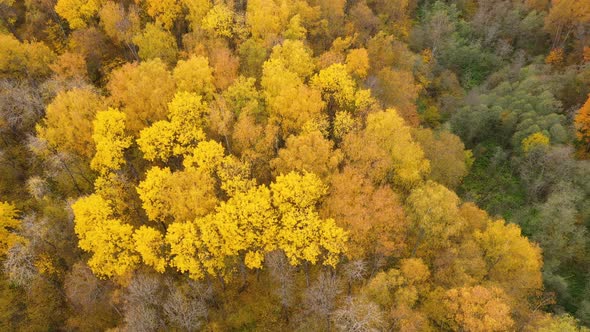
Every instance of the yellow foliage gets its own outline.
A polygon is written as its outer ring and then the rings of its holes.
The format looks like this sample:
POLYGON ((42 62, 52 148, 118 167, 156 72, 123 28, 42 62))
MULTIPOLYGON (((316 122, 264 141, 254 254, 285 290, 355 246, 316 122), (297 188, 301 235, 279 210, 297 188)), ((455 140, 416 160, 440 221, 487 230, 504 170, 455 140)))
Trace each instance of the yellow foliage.
POLYGON ((528 152, 534 148, 539 147, 544 147, 549 145, 550 141, 549 137, 548 137, 544 134, 540 132, 536 132, 528 136, 522 140, 521 147, 524 152, 528 152))
POLYGON ((529 242, 527 238, 521 235, 520 228, 514 224, 507 224, 502 220, 492 222, 488 223, 487 230, 475 232, 475 239, 485 254, 484 259, 487 265, 487 278, 502 285, 508 294, 521 298, 531 294, 539 289, 542 285, 542 280, 540 270, 542 266, 541 251, 537 245, 529 242))
POLYGON ((134 134, 136 134, 145 127, 157 121, 165 119, 167 112, 167 103, 173 98, 175 90, 175 83, 167 69, 166 65, 159 59, 155 59, 132 64, 126 64, 112 72, 107 87, 111 95, 111 100, 115 107, 119 107, 127 116, 127 129, 134 134))
POLYGON ((375 182, 388 181, 404 188, 410 188, 420 183, 430 171, 429 161, 425 159, 423 150, 412 138, 409 127, 393 108, 386 111, 371 113, 367 118, 367 125, 364 131, 356 134, 348 135, 345 140, 343 150, 353 165, 366 171, 375 182))
POLYGON ((319 200, 326 192, 327 188, 315 174, 309 173, 300 174, 292 172, 277 177, 275 182, 271 184, 273 205, 278 209, 279 221, 279 228, 277 236, 278 247, 283 250, 292 265, 298 265, 305 261, 315 264, 322 255, 324 265, 336 266, 341 254, 346 252, 345 244, 348 238, 347 232, 336 225, 333 219, 321 220, 315 208, 319 200))
POLYGON ((545 59, 545 63, 550 65, 559 66, 563 64, 564 57, 564 53, 562 48, 555 48, 550 51, 550 52, 545 59))
POLYGON ((44 43, 38 42, 19 42, 14 36, 0 32, 0 77, 31 77, 48 76, 51 72, 49 66, 55 59, 55 55, 44 43))
POLYGON ((301 79, 305 79, 311 75, 315 68, 311 51, 301 40, 286 40, 281 44, 277 45, 273 48, 270 59, 280 60, 286 69, 291 72, 297 73, 301 79))
POLYGON ((311 78, 311 86, 320 90, 325 101, 328 101, 332 98, 341 109, 346 109, 353 110, 355 105, 355 99, 356 85, 354 81, 350 76, 345 65, 341 64, 334 64, 322 70, 311 78))
POLYGON ((203 95, 207 98, 211 96, 214 91, 212 69, 210 68, 208 59, 201 56, 193 56, 186 60, 179 60, 173 71, 173 76, 177 86, 177 91, 182 91, 193 92, 199 95, 203 95))
POLYGON ((40 137, 46 139, 51 146, 59 151, 71 153, 90 159, 94 154, 94 144, 92 136, 93 121, 97 112, 104 108, 104 102, 102 98, 89 89, 81 88, 77 88, 69 91, 60 92, 52 102, 47 107, 45 118, 41 125, 37 125, 37 132, 40 137))
POLYGON ((322 134, 318 131, 308 133, 297 136, 291 136, 287 139, 285 148, 281 149, 278 154, 278 157, 271 161, 271 166, 274 170, 274 174, 286 174, 292 171, 304 171, 311 172, 319 176, 325 180, 335 172, 343 158, 343 156, 340 150, 333 150, 333 142, 324 138, 322 134))
POLYGON ((206 215, 216 204, 215 190, 213 178, 208 174, 201 170, 190 169, 172 173, 169 168, 153 167, 147 171, 145 180, 138 185, 137 191, 143 203, 143 207, 149 219, 155 221, 188 221, 192 220, 196 217, 206 215))
POLYGON ((68 21, 70 28, 75 29, 85 28, 88 22, 93 16, 97 14, 101 4, 101 0, 58 0, 55 6, 55 12, 68 21))
POLYGON ((49 276, 57 274, 59 272, 56 268, 53 262, 53 259, 46 253, 41 253, 37 258, 34 263, 34 264, 38 271, 42 274, 49 275, 49 276))
POLYGON ((132 237, 133 231, 132 226, 112 217, 113 212, 110 203, 98 195, 94 194, 89 196, 81 198, 72 205, 72 209, 74 213, 75 223, 74 229, 79 239, 78 247, 93 254, 88 263, 89 266, 95 274, 101 277, 106 277, 121 276, 133 270, 136 266, 139 260, 134 250, 134 245, 132 237))
POLYGON ((157 272, 164 273, 167 264, 166 260, 163 256, 164 237, 162 235, 159 231, 151 227, 146 226, 142 226, 136 230, 133 236, 133 239, 135 243, 135 249, 140 255, 144 264, 153 267, 157 272))
POLYGON ((365 48, 360 48, 358 49, 354 49, 350 50, 346 57, 346 66, 349 72, 357 77, 361 78, 365 78, 367 75, 370 67, 368 53, 365 48))
POLYGON ((139 137, 136 141, 140 149, 143 153, 144 158, 151 161, 160 160, 165 162, 174 155, 175 142, 176 138, 176 128, 170 121, 157 121, 149 127, 143 129, 140 133, 139 137))
POLYGON ((17 218, 18 212, 15 207, 11 204, 7 202, 0 202, 0 256, 4 256, 7 252, 14 244, 19 243, 24 243, 25 239, 16 233, 21 227, 21 222, 17 218))
POLYGON ((188 272, 190 278, 197 280, 201 279, 205 276, 204 269, 199 256, 203 251, 203 243, 199 232, 194 222, 176 222, 169 225, 165 238, 166 242, 170 247, 170 266, 177 268, 181 272, 188 272))
POLYGON ((279 125, 281 128, 285 137, 291 134, 300 132, 303 127, 307 122, 318 118, 324 106, 320 92, 305 85, 297 73, 287 70, 284 62, 280 59, 271 59, 263 64, 263 75, 261 83, 264 90, 264 95, 267 102, 271 121, 279 125))
POLYGON ((586 151, 590 151, 590 94, 583 106, 579 109, 576 115, 574 120, 574 124, 576 129, 576 136, 578 140, 584 144, 586 151))
POLYGON ((147 7, 147 12, 152 18, 156 19, 156 22, 162 24, 168 31, 173 27, 175 20, 177 20, 182 12, 182 8, 178 0, 145 0, 147 7))
POLYGON ((432 248, 437 249, 449 246, 449 238, 460 233, 466 223, 459 216, 459 199, 456 194, 445 187, 433 181, 428 181, 422 186, 415 188, 411 193, 407 200, 408 209, 418 233, 417 243, 432 248))
POLYGON ((93 138, 96 145, 96 152, 90 164, 93 169, 103 173, 111 171, 119 170, 125 162, 124 154, 124 150, 130 147, 132 143, 131 138, 125 135, 125 114, 118 110, 109 108, 107 111, 101 111, 96 114, 96 118, 93 123, 94 127, 93 138))
POLYGON ((234 20, 234 13, 228 6, 221 2, 212 7, 202 20, 202 28, 206 31, 218 36, 231 38, 233 34, 234 20))
POLYGON ((489 287, 476 286, 472 287, 455 288, 447 291, 442 303, 445 307, 447 311, 447 322, 453 330, 490 332, 497 331, 508 331, 512 329, 514 322, 511 317, 511 308, 507 303, 507 297, 501 288, 495 287, 489 287))
POLYGON ((143 33, 137 35, 132 38, 133 42, 139 47, 139 55, 142 60, 149 60, 158 58, 168 64, 173 64, 176 60, 178 50, 174 36, 169 32, 152 23, 148 23, 142 32, 143 33))

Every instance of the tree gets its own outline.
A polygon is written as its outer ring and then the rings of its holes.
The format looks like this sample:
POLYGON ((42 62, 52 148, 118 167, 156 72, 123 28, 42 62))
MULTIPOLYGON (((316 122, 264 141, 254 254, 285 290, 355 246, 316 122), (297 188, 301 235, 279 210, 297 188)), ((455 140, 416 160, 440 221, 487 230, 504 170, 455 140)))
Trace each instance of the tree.
POLYGON ((576 130, 576 136, 578 140, 582 143, 586 152, 590 152, 590 94, 588 98, 584 104, 578 111, 575 117, 574 122, 576 130))
POLYGON ((226 90, 234 81, 238 77, 239 63, 239 59, 232 53, 231 49, 224 45, 218 45, 211 50, 210 53, 211 65, 213 70, 214 82, 215 87, 220 90, 226 90))
POLYGON ((164 245, 164 239, 162 234, 157 230, 148 226, 142 226, 134 232, 133 237, 135 244, 135 248, 141 257, 144 264, 153 267, 158 272, 163 273, 167 265, 166 259, 163 257, 162 248, 164 245))
POLYGON ((298 74, 300 78, 304 80, 311 76, 315 68, 311 51, 302 41, 296 40, 286 40, 281 44, 274 46, 269 59, 274 59, 281 60, 287 70, 298 74))
POLYGON ((324 106, 320 92, 305 85, 299 77, 297 73, 289 71, 283 61, 278 59, 272 59, 264 63, 263 70, 263 75, 261 83, 264 90, 264 95, 268 106, 270 121, 277 124, 281 129, 283 137, 300 132, 305 124, 318 119, 324 106))
POLYGON ((106 111, 100 111, 96 114, 96 118, 93 122, 94 130, 92 136, 96 146, 96 152, 91 162, 91 167, 103 174, 109 171, 114 171, 119 170, 121 166, 125 163, 124 150, 130 147, 132 143, 131 138, 125 135, 125 121, 126 117, 124 113, 115 109, 109 109, 106 111))
POLYGON ((527 238, 522 236, 519 227, 513 224, 507 224, 502 220, 498 220, 489 223, 487 227, 484 231, 476 231, 474 235, 477 242, 483 251, 487 270, 486 279, 500 284, 509 295, 519 298, 533 293, 540 288, 542 283, 540 271, 542 264, 540 250, 537 245, 530 243, 527 238))
POLYGON ((346 167, 343 171, 333 176, 327 198, 324 202, 323 207, 324 214, 333 218, 339 226, 350 232, 350 241, 348 253, 349 257, 356 258, 370 257, 371 255, 384 256, 400 256, 406 247, 406 237, 408 229, 408 223, 399 197, 389 186, 374 186, 371 180, 354 168, 346 167))
POLYGON ((71 153, 84 158, 90 159, 94 154, 94 143, 92 137, 92 124, 97 112, 101 110, 105 107, 103 98, 88 88, 77 88, 68 91, 60 92, 47 108, 45 116, 41 125, 37 124, 37 132, 40 137, 46 140, 52 148, 62 152, 71 153))
POLYGON ((182 12, 181 1, 177 0, 146 0, 147 10, 148 15, 155 19, 156 23, 163 26, 167 30, 171 30, 175 22, 175 21, 179 19, 182 12))
POLYGON ((24 244, 25 240, 24 238, 16 233, 20 228, 21 221, 16 218, 18 213, 15 207, 11 204, 7 202, 0 202, 0 256, 5 256, 10 248, 17 243, 24 244))
POLYGON ((98 195, 94 194, 89 196, 81 198, 72 205, 75 221, 74 229, 79 238, 78 246, 82 249, 92 253, 92 256, 87 263, 94 273, 100 277, 106 277, 121 276, 133 270, 138 262, 138 258, 134 250, 134 244, 132 239, 133 227, 113 217, 113 212, 110 203, 98 195))
POLYGON ((575 29, 579 26, 583 26, 590 23, 590 9, 581 2, 573 0, 562 0, 558 1, 551 1, 551 7, 545 19, 545 23, 544 30, 553 35, 553 46, 555 47, 564 45, 572 34, 575 29))
POLYGON ((326 140, 319 131, 315 131, 297 136, 291 136, 287 139, 285 148, 279 150, 278 157, 269 162, 274 171, 275 175, 286 174, 292 171, 305 171, 314 173, 324 180, 328 179, 333 174, 334 174, 343 158, 342 152, 333 149, 333 142, 326 140))
POLYGON ((132 40, 139 48, 139 57, 144 61, 158 58, 170 65, 176 61, 177 51, 176 40, 172 34, 156 25, 157 24, 148 23, 141 34, 135 35, 132 40))
POLYGON ((111 1, 106 1, 101 8, 99 13, 101 25, 108 36, 118 43, 126 43, 129 48, 132 48, 130 44, 133 37, 140 33, 140 18, 135 8, 130 6, 128 10, 127 10, 119 3, 111 1))
POLYGON ((167 113, 167 103, 171 100, 174 95, 175 83, 167 69, 165 64, 159 59, 155 59, 142 62, 139 64, 126 64, 112 72, 107 87, 111 95, 110 98, 115 107, 119 107, 127 116, 127 129, 135 135, 142 129, 154 122, 165 118, 167 113))
POLYGON ((319 258, 323 257, 323 264, 334 267, 339 260, 339 256, 346 251, 345 243, 348 237, 347 232, 336 226, 333 219, 322 220, 314 209, 319 199, 326 193, 326 188, 318 177, 312 173, 306 173, 302 175, 292 172, 286 175, 278 176, 275 182, 271 184, 273 206, 277 209, 281 226, 276 237, 278 247, 284 251, 292 265, 299 265, 305 261, 315 264, 319 258))
POLYGON ((353 49, 349 51, 346 57, 346 64, 347 68, 351 74, 361 79, 363 79, 367 76, 370 65, 369 62, 369 58, 367 50, 363 48, 353 49))
POLYGON ((347 71, 347 67, 341 64, 334 64, 329 67, 322 70, 311 79, 311 85, 321 91, 324 99, 328 104, 330 109, 335 106, 342 110, 353 110, 355 105, 355 99, 356 85, 350 76, 347 71))
POLYGON ((449 327, 454 330, 475 331, 505 331, 510 329, 514 326, 514 322, 511 316, 511 309, 507 302, 508 301, 504 292, 499 287, 490 287, 474 286, 448 290, 442 302, 448 311, 447 314, 449 327))
POLYGON ((55 12, 68 21, 70 28, 75 29, 85 28, 87 25, 89 20, 93 18, 98 12, 100 8, 101 2, 100 0, 58 0, 55 6, 55 12))
POLYGON ((429 178, 452 189, 457 188, 469 171, 470 156, 469 151, 465 150, 465 146, 458 136, 446 131, 434 132, 429 129, 414 129, 411 134, 420 145, 430 163, 431 169, 429 178))
POLYGON ((203 128, 206 122, 206 118, 208 111, 207 104, 203 102, 201 96, 194 93, 182 92, 178 92, 173 99, 168 105, 168 121, 159 121, 141 131, 137 143, 140 149, 144 154, 144 158, 151 161, 156 160, 160 160, 166 162, 170 158, 174 156, 190 155, 199 142, 205 140, 205 135, 203 128))
POLYGON ((453 236, 457 236, 462 230, 466 223, 459 216, 459 199, 456 194, 438 183, 432 181, 428 181, 423 185, 414 189, 410 194, 406 202, 409 212, 409 214, 413 221, 413 226, 417 236, 413 252, 414 253, 422 246, 432 250, 449 247, 453 236))
POLYGON ((185 222, 192 221, 197 217, 204 216, 213 209, 217 202, 215 194, 215 183, 213 178, 208 174, 201 170, 190 169, 185 171, 171 172, 169 168, 160 168, 155 166, 147 171, 145 180, 138 184, 137 191, 142 202, 142 205, 149 219, 153 221, 163 221, 169 223, 174 221, 185 222))
POLYGON ((234 19, 234 13, 228 6, 223 3, 220 3, 213 6, 202 19, 201 25, 204 30, 211 33, 213 35, 221 37, 226 37, 230 38, 233 36, 235 24, 234 19))
POLYGON ((404 188, 410 188, 420 183, 430 171, 430 164, 424 157, 424 153, 418 144, 412 140, 410 129, 394 109, 387 110, 370 114, 367 118, 367 126, 362 132, 349 134, 344 140, 343 149, 351 164, 369 174, 375 183, 390 182, 404 188))
POLYGON ((388 108, 391 107, 395 108, 408 124, 413 126, 417 126, 419 122, 416 112, 415 103, 421 88, 414 81, 413 75, 410 71, 394 70, 389 68, 385 68, 377 73, 377 85, 374 89, 375 96, 388 108))
POLYGON ((212 70, 209 66, 209 62, 207 58, 200 56, 193 56, 186 60, 179 60, 173 71, 173 76, 177 86, 178 91, 193 92, 200 95, 204 95, 206 99, 209 99, 215 90, 213 83, 213 77, 212 70))

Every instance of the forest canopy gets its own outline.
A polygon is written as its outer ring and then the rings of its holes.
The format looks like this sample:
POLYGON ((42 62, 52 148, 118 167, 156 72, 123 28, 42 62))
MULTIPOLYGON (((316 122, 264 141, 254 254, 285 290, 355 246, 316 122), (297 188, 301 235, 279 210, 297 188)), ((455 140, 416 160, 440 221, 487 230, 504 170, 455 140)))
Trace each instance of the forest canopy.
POLYGON ((590 2, 581 0, 0 0, 0 331, 587 331, 590 324, 590 87, 590 2))

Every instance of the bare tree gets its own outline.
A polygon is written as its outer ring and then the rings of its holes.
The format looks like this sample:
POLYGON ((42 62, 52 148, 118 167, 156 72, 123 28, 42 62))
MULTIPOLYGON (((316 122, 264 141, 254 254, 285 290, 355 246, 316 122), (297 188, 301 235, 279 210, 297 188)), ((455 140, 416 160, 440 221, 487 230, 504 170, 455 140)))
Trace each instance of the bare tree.
POLYGON ((28 246, 18 243, 8 250, 4 265, 4 270, 10 281, 20 286, 27 287, 38 273, 38 272, 34 264, 34 255, 28 246))
POLYGON ((346 279, 348 286, 348 292, 349 297, 351 295, 352 287, 353 283, 360 281, 364 279, 367 273, 367 265, 365 261, 361 259, 357 260, 351 261, 343 265, 343 273, 346 279))
POLYGON ((186 331, 196 331, 200 329, 208 316, 208 311, 207 302, 212 298, 212 291, 211 287, 205 285, 194 281, 189 281, 187 285, 176 286, 172 283, 169 284, 170 292, 163 306, 164 313, 170 323, 186 331))
POLYGON ((133 279, 127 289, 124 320, 126 324, 126 330, 131 331, 155 331, 164 325, 161 316, 162 309, 159 304, 162 297, 162 286, 159 279, 156 276, 143 274, 138 274, 133 279))
POLYGON ((332 318, 335 327, 338 331, 349 332, 375 332, 384 330, 384 321, 383 314, 378 306, 371 302, 360 301, 349 297, 344 306, 338 309, 333 313, 332 318))
POLYGON ((274 251, 266 255, 265 263, 267 266, 271 277, 277 285, 273 289, 274 293, 279 297, 281 303, 283 316, 286 321, 288 321, 288 312, 293 300, 294 277, 294 267, 289 263, 287 258, 282 251, 274 251))
POLYGON ((331 316, 336 307, 336 300, 338 296, 342 291, 340 280, 335 275, 325 272, 321 272, 318 278, 306 291, 304 295, 304 309, 306 316, 314 316, 319 317, 320 321, 324 321, 327 327, 327 331, 331 329, 331 316))

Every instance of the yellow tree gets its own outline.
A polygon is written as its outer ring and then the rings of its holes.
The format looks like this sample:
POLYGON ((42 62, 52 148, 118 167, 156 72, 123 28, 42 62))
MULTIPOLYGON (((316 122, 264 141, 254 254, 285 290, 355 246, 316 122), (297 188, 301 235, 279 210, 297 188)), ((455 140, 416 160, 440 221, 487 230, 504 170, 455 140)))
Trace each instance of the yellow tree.
POLYGON ((168 121, 159 121, 141 131, 137 142, 146 159, 152 161, 157 159, 166 162, 171 156, 189 155, 199 142, 205 139, 203 128, 206 122, 206 118, 208 111, 207 105, 200 96, 194 93, 184 92, 178 92, 173 99, 168 105, 168 121))
POLYGON ((208 256, 202 240, 200 231, 195 222, 190 221, 188 222, 176 222, 169 225, 165 238, 166 243, 170 246, 170 266, 174 267, 181 272, 187 272, 190 278, 197 280, 201 279, 205 277, 205 271, 202 263, 202 259, 208 256))
POLYGON ((157 23, 162 25, 165 29, 169 30, 173 27, 174 23, 180 16, 182 12, 182 8, 179 0, 145 0, 145 4, 147 8, 147 12, 151 17, 155 19, 157 23))
POLYGON ((285 6, 282 6, 278 0, 253 0, 248 2, 246 13, 246 23, 249 27, 253 37, 257 39, 261 39, 265 41, 267 45, 271 45, 278 37, 283 30, 287 23, 289 13, 289 9, 285 6))
POLYGON ((469 152, 465 150, 465 146, 459 137, 447 131, 434 132, 429 129, 414 129, 411 134, 419 144, 424 152, 426 158, 429 160, 431 168, 429 178, 452 189, 458 186, 469 171, 468 166, 471 161, 469 152))
POLYGON ((78 245, 82 249, 93 254, 87 263, 96 275, 103 277, 123 276, 134 269, 139 261, 133 241, 133 227, 114 217, 111 203, 98 195, 95 194, 78 199, 72 206, 75 224, 74 229, 79 239, 78 245))
POLYGON ((335 106, 345 110, 354 110, 356 95, 356 84, 349 74, 346 66, 338 63, 332 65, 327 68, 322 70, 312 78, 311 83, 312 86, 320 90, 324 99, 330 107, 335 106))
POLYGON ((136 8, 130 6, 127 12, 121 3, 110 1, 106 1, 101 8, 99 13, 101 26, 107 35, 117 43, 125 43, 134 53, 134 50, 130 44, 134 35, 140 34, 140 18, 136 8))
POLYGON ((165 119, 167 112, 167 103, 174 97, 175 84, 164 63, 158 59, 141 62, 140 64, 126 64, 112 72, 107 87, 111 96, 111 100, 115 107, 119 107, 127 116, 127 128, 131 133, 136 134, 142 129, 156 121, 165 119))
POLYGON ((369 174, 375 183, 388 182, 395 184, 408 190, 421 182, 430 171, 429 161, 424 158, 424 153, 419 144, 413 141, 409 128, 394 109, 387 110, 370 114, 367 118, 367 126, 362 132, 348 134, 344 141, 343 149, 351 164, 369 174))
POLYGON ((323 205, 323 214, 334 218, 338 225, 350 232, 350 242, 348 255, 353 258, 363 258, 373 256, 387 256, 391 255, 400 256, 406 250, 406 240, 408 229, 408 222, 403 209, 401 201, 397 194, 388 185, 375 187, 370 179, 363 175, 357 170, 347 166, 342 172, 333 176, 328 194, 323 205))
POLYGON ((349 72, 353 75, 358 78, 363 79, 367 76, 369 68, 370 67, 368 53, 365 48, 359 48, 350 50, 346 57, 346 66, 349 72))
POLYGON ((202 19, 201 26, 204 30, 210 33, 215 36, 231 38, 234 32, 233 29, 236 25, 234 21, 234 12, 227 6, 222 2, 213 6, 202 19))
POLYGON ((590 152, 590 94, 589 97, 584 104, 577 113, 575 118, 574 123, 576 130, 576 136, 578 140, 582 143, 584 147, 586 152, 590 152))
POLYGON ((271 203, 271 192, 266 186, 258 186, 246 192, 236 194, 229 200, 220 205, 210 220, 210 224, 205 226, 209 231, 203 233, 203 239, 210 253, 217 259, 225 260, 232 257, 240 257, 248 268, 261 269, 265 254, 273 251, 276 247, 276 237, 280 227, 276 214, 271 203))
POLYGON ((87 25, 89 20, 98 13, 102 0, 58 0, 55 6, 55 12, 68 21, 70 28, 75 29, 85 28, 87 25))
POLYGON ((16 233, 21 227, 21 221, 17 219, 18 212, 16 208, 11 204, 7 202, 0 202, 0 257, 5 256, 8 251, 11 247, 17 243, 24 243, 25 239, 21 236, 16 233))
POLYGON ((417 187, 411 191, 406 203, 408 208, 408 212, 413 222, 413 227, 416 234, 416 240, 412 254, 415 254, 418 249, 423 248, 426 250, 425 254, 432 254, 443 248, 447 248, 452 245, 452 237, 458 235, 465 225, 464 221, 460 218, 458 205, 460 201, 456 194, 438 183, 431 181, 427 181, 424 185, 417 187))
POLYGON ((44 44, 40 42, 20 42, 12 35, 0 32, 0 77, 39 77, 48 76, 51 72, 49 66, 55 59, 55 54, 44 44))
POLYGON ((41 123, 37 125, 37 132, 40 137, 46 140, 51 146, 59 151, 70 153, 89 159, 94 155, 94 143, 92 137, 92 133, 93 121, 97 112, 105 107, 103 99, 91 90, 87 88, 77 88, 69 91, 60 92, 52 102, 48 105, 45 117, 41 123))
POLYGON ((269 162, 274 170, 275 175, 286 174, 292 171, 305 171, 314 173, 324 180, 328 179, 337 169, 343 158, 342 152, 333 149, 334 143, 326 138, 318 131, 302 134, 298 136, 291 136, 287 139, 285 148, 279 150, 278 157, 269 162))
POLYGON ((312 89, 304 84, 298 74, 287 69, 284 62, 279 59, 272 59, 264 63, 263 70, 263 75, 261 83, 267 103, 270 115, 270 121, 278 125, 281 128, 284 138, 291 134, 300 132, 303 127, 307 122, 317 120, 319 117, 324 106, 321 96, 318 90, 312 89))
POLYGON ((271 184, 273 206, 277 209, 279 221, 279 228, 276 239, 278 248, 283 249, 291 265, 299 265, 304 262, 308 262, 314 264, 321 259, 325 265, 334 266, 338 263, 341 254, 345 253, 346 249, 345 244, 348 238, 348 233, 336 225, 333 219, 321 219, 316 209, 319 199, 325 195, 327 188, 315 174, 309 173, 300 174, 292 172, 277 177, 275 182, 271 184))
POLYGON ((125 121, 126 117, 124 113, 118 110, 109 108, 107 111, 100 111, 96 114, 96 118, 93 123, 94 129, 92 136, 96 146, 96 152, 91 162, 91 168, 103 174, 109 171, 119 170, 125 162, 124 151, 131 146, 132 142, 131 138, 125 135, 125 121))
POLYGON ((286 40, 281 44, 277 45, 273 48, 270 59, 277 59, 281 60, 287 70, 298 74, 300 78, 305 80, 307 78, 314 72, 314 62, 312 56, 312 52, 302 41, 296 40, 286 40))
POLYGON ((167 222, 178 221, 191 221, 200 216, 203 216, 212 211, 218 201, 215 195, 215 183, 213 178, 209 174, 202 170, 194 169, 190 169, 183 171, 171 172, 169 168, 160 168, 156 166, 146 172, 146 178, 138 185, 137 190, 147 215, 150 220, 167 222))
POLYGON ((178 91, 192 92, 200 95, 204 95, 208 100, 215 90, 213 83, 213 78, 212 69, 210 68, 208 59, 201 56, 193 56, 186 60, 179 60, 173 71, 173 76, 177 86, 178 91))
POLYGON ((135 35, 132 40, 139 48, 139 57, 143 60, 149 60, 158 58, 170 65, 176 61, 177 53, 178 52, 175 38, 171 33, 161 28, 156 24, 148 23, 140 34, 135 35))
POLYGON ((518 299, 522 299, 540 289, 542 285, 541 270, 542 265, 541 252, 537 245, 529 242, 527 238, 521 235, 520 229, 517 225, 511 224, 507 224, 502 220, 497 220, 488 224, 486 229, 482 231, 476 231, 474 235, 477 242, 484 254, 484 258, 487 269, 486 279, 500 284, 508 294, 518 299))
POLYGON ((474 286, 451 289, 446 292, 444 297, 442 303, 447 311, 446 316, 446 322, 452 330, 489 332, 510 330, 514 327, 514 322, 511 316, 511 308, 506 295, 501 288, 493 287, 474 286))
POLYGON ((148 226, 142 226, 133 233, 133 240, 135 245, 135 249, 139 254, 144 264, 153 267, 157 272, 164 273, 167 263, 163 249, 165 245, 164 236, 157 230, 148 226))
POLYGON ((201 27, 201 25, 203 18, 208 12, 212 5, 211 0, 180 0, 181 2, 188 11, 186 18, 190 25, 193 30, 196 30, 201 27))

